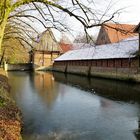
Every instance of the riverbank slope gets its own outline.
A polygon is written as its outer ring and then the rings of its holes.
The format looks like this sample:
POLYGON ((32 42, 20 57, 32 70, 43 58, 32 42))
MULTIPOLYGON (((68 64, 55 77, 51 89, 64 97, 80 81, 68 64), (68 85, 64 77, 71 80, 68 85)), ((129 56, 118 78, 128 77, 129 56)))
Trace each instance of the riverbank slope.
POLYGON ((8 83, 8 78, 5 76, 1 74, 0 75, 0 140, 20 140, 22 139, 20 134, 21 132, 21 123, 22 125, 21 117, 21 113, 20 111, 15 104, 15 103, 10 96, 10 87, 8 83))

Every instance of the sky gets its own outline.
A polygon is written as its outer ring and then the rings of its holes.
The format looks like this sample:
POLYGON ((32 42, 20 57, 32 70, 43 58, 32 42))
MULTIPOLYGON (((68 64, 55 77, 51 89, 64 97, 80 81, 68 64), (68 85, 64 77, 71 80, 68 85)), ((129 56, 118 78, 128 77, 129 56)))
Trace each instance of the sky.
POLYGON ((140 0, 121 0, 117 3, 119 4, 115 7, 119 8, 119 6, 120 6, 125 8, 123 13, 120 15, 120 19, 119 17, 120 22, 124 23, 137 24, 140 22, 140 0))
MULTIPOLYGON (((114 21, 124 24, 133 24, 137 25, 140 21, 140 0, 120 0, 118 1, 114 1, 117 3, 113 5, 112 10, 113 11, 115 11, 119 9, 122 9, 122 11, 119 15, 115 16, 114 21)), ((72 25, 75 30, 76 28, 75 32, 80 32, 82 28, 83 27, 79 24, 73 19, 68 19, 72 22, 68 22, 71 23, 71 27, 72 25)), ((89 33, 97 36, 98 32, 98 29, 97 28, 93 28, 91 29, 90 29, 89 33)), ((103 4, 101 3, 105 0, 100 0, 101 4, 103 4)), ((102 8, 105 8, 105 5, 103 5, 102 8)))
MULTIPOLYGON (((99 11, 100 10, 104 11, 110 2, 112 4, 111 8, 108 14, 110 14, 118 10, 118 9, 122 9, 120 14, 115 16, 114 21, 119 23, 128 24, 135 24, 137 25, 140 21, 140 0, 94 0, 95 4, 96 2, 96 7, 99 11)), ((84 32, 83 29, 82 25, 75 19, 71 17, 67 16, 65 20, 64 21, 67 26, 69 26, 72 30, 70 35, 70 33, 66 33, 69 38, 73 41, 75 36, 76 37, 78 34, 82 34, 84 32)), ((98 35, 99 28, 93 28, 89 30, 88 29, 89 34, 96 36, 98 35)), ((40 24, 36 23, 37 29, 40 31, 38 32, 43 32, 45 29, 40 24)), ((58 41, 60 37, 61 37, 60 33, 55 30, 54 33, 55 33, 57 38, 58 38, 58 41)), ((85 1, 87 0, 83 0, 81 1, 85 1)))
MULTIPOLYGON (((124 24, 133 24, 137 25, 140 21, 140 0, 111 0, 113 1, 112 3, 113 7, 111 9, 112 12, 118 10, 118 9, 122 9, 121 13, 119 15, 115 16, 114 21, 124 24)), ((76 35, 81 33, 82 31, 83 33, 82 27, 83 26, 79 23, 73 18, 69 18, 67 21, 69 26, 71 26, 74 31, 73 30, 73 35, 76 36, 76 35)), ((99 6, 99 8, 103 8, 103 9, 108 5, 109 1, 109 0, 98 0, 101 3, 97 3, 102 6, 99 6), (106 5, 105 2, 106 1, 106 5)), ((99 35, 98 34, 99 28, 93 28, 89 30, 89 34, 91 34, 95 36, 99 35)), ((73 41, 73 37, 71 36, 70 37, 73 41)))

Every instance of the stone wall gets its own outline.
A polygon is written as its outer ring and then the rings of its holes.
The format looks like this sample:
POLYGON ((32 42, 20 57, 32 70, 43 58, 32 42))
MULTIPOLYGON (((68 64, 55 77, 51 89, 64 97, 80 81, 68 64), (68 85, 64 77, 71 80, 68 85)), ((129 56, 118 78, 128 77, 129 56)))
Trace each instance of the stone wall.
POLYGON ((53 68, 54 71, 62 72, 66 72, 66 65, 54 65, 53 68))
POLYGON ((88 76, 89 72, 89 67, 87 66, 67 66, 67 73, 77 74, 84 75, 88 76))
POLYGON ((90 75, 92 76, 99 77, 114 79, 124 80, 139 81, 140 81, 140 75, 139 68, 111 68, 105 67, 107 68, 97 67, 91 67, 90 75))
POLYGON ((16 70, 14 71, 18 70, 22 70, 20 71, 25 70, 32 70, 33 68, 32 63, 21 63, 19 64, 6 64, 4 65, 4 69, 7 71, 11 71, 14 70, 12 71, 16 70))

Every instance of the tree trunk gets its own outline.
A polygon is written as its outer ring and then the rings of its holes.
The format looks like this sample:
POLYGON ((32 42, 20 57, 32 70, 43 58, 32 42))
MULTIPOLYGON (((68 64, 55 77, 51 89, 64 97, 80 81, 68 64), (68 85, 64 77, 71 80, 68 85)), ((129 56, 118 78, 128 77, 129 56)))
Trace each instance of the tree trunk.
POLYGON ((4 49, 1 56, 0 61, 0 65, 2 65, 5 53, 5 50, 7 49, 4 49))
MULTIPOLYGON (((0 56, 1 58, 2 50, 2 45, 4 34, 5 29, 7 22, 11 9, 10 8, 6 8, 5 11, 5 13, 3 17, 2 16, 2 20, 0 24, 0 56)), ((0 63, 1 63, 1 62, 0 61, 0 63)))
POLYGON ((5 11, 5 13, 3 17, 2 18, 2 22, 0 24, 0 50, 1 52, 2 42, 4 36, 4 32, 7 22, 10 12, 10 8, 6 8, 5 11))

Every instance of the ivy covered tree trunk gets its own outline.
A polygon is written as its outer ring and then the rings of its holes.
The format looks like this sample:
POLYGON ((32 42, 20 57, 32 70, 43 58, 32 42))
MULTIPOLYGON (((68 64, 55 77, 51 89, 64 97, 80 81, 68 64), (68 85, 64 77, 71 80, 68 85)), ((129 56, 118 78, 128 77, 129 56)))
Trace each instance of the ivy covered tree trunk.
POLYGON ((5 15, 4 13, 3 18, 0 24, 0 50, 2 46, 2 41, 4 36, 4 32, 7 22, 10 12, 10 8, 6 8, 8 9, 5 9, 5 15))
MULTIPOLYGON (((6 8, 4 11, 3 17, 2 17, 0 25, 0 57, 2 57, 2 45, 4 34, 5 29, 9 15, 11 11, 10 12, 10 8, 6 8)), ((0 60, 1 60, 1 59, 0 58, 0 60)), ((0 61, 0 63, 1 63, 1 62, 0 61)))

